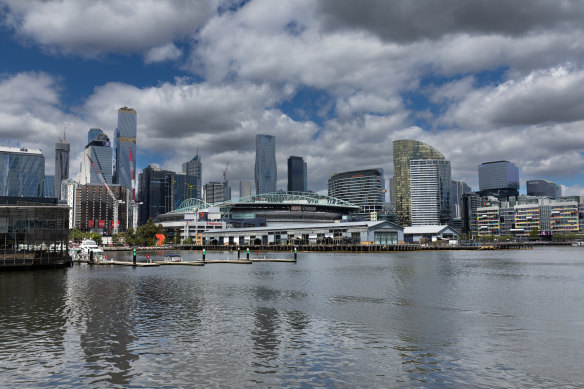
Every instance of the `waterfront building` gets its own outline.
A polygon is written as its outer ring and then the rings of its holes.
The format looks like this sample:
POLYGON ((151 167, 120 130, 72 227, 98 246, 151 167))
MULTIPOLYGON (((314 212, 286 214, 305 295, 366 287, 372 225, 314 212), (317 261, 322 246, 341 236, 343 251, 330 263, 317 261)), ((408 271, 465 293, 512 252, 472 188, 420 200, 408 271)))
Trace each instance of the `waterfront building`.
POLYGON ((451 227, 447 225, 428 225, 424 226, 415 226, 405 227, 403 232, 404 236, 404 241, 410 243, 425 243, 449 240, 454 240, 458 238, 458 233, 451 227))
POLYGON ((252 196, 251 189, 252 185, 251 181, 240 181, 240 185, 239 196, 240 198, 252 196))
POLYGON ((471 188, 464 182, 458 181, 452 181, 451 198, 451 202, 452 218, 455 219, 462 217, 461 206, 461 199, 463 194, 471 192, 471 188))
POLYGON ((512 196, 518 197, 519 193, 519 170, 516 165, 508 161, 496 161, 492 162, 487 162, 483 163, 478 166, 479 190, 479 194, 483 196, 493 195, 502 200, 507 199, 512 196))
POLYGON ((45 175, 44 180, 44 196, 42 197, 52 198, 56 198, 54 190, 55 188, 55 176, 51 175, 45 175))
POLYGON ((333 174, 328 181, 328 196, 334 197, 359 206, 361 208, 359 213, 369 217, 371 212, 381 213, 385 199, 385 185, 383 169, 379 168, 359 170, 333 174))
POLYGON ((256 139, 255 179, 256 194, 269 193, 276 192, 277 176, 277 168, 275 154, 275 137, 271 135, 259 134, 256 135, 256 139))
POLYGON ((64 136, 63 139, 58 139, 60 141, 55 144, 55 169, 54 192, 54 197, 61 198, 61 185, 62 181, 69 178, 69 170, 70 148, 70 144, 66 140, 64 136))
POLYGON ((497 206, 490 206, 488 207, 481 207, 477 208, 477 229, 479 237, 485 236, 496 235, 500 235, 501 228, 500 224, 499 211, 500 208, 497 206))
POLYGON ((411 205, 410 176, 410 160, 417 160, 429 159, 438 160, 445 160, 444 155, 430 145, 414 140, 395 140, 393 144, 394 181, 393 188, 396 197, 392 200, 395 206, 398 223, 403 226, 410 226, 412 222, 411 205))
POLYGON ((527 194, 529 196, 534 196, 556 198, 562 197, 562 193, 561 186, 554 183, 548 180, 540 179, 535 180, 529 180, 526 182, 527 194))
POLYGON ((295 156, 290 156, 288 159, 288 192, 307 192, 307 165, 303 158, 295 156))
POLYGON ((78 182, 82 185, 103 185, 91 163, 92 160, 98 171, 102 174, 104 179, 108 185, 112 185, 112 150, 109 138, 101 129, 90 129, 94 134, 91 141, 85 148, 82 154, 81 166, 81 170, 78 176, 78 182), (95 134, 95 130, 99 130, 99 133, 95 134))
POLYGON ((171 210, 175 209, 179 207, 181 203, 188 199, 193 198, 198 198, 199 187, 200 187, 198 179, 196 176, 187 175, 186 173, 175 173, 169 177, 171 177, 171 182, 172 206, 171 210))
MULTIPOLYGON (((75 196, 75 207, 74 214, 75 218, 74 227, 84 231, 96 232, 105 235, 109 235, 113 232, 114 224, 114 206, 118 207, 118 224, 119 232, 123 232, 127 231, 128 225, 128 217, 127 206, 113 201, 104 185, 97 185, 88 184, 77 186, 75 196)), ((129 192, 125 187, 118 185, 109 185, 116 199, 127 199, 129 192)))
POLYGON ((202 199, 202 164, 201 157, 198 153, 191 160, 186 162, 182 164, 182 172, 191 177, 195 178, 197 183, 196 192, 195 198, 202 199))
POLYGON ((65 267, 70 265, 71 261, 68 252, 69 220, 68 222, 69 210, 67 206, 58 204, 58 200, 54 198, 30 197, 0 197, 0 218, 2 225, 0 232, 0 270, 65 267))
POLYGON ((579 208, 578 203, 574 201, 562 201, 560 202, 547 204, 540 207, 541 224, 540 229, 542 235, 551 235, 559 233, 578 233, 580 229, 579 208))
POLYGON ((412 226, 443 225, 450 223, 452 219, 451 210, 451 170, 450 161, 442 160, 423 159, 421 160, 410 160, 410 182, 411 204, 411 218, 412 226))
POLYGON ((173 203, 172 198, 172 181, 175 173, 171 171, 162 169, 157 164, 152 164, 144 168, 140 176, 140 185, 138 198, 138 202, 141 203, 139 215, 139 225, 143 225, 147 223, 148 219, 155 219, 159 214, 163 214, 172 210, 173 203))
POLYGON ((114 144, 115 162, 113 170, 113 182, 123 186, 130 190, 135 186, 135 182, 133 183, 135 171, 137 153, 136 152, 137 122, 137 113, 133 108, 123 107, 118 110, 118 126, 115 131, 114 144))
POLYGON ((75 197, 78 184, 75 180, 71 179, 64 179, 61 184, 61 195, 60 200, 65 201, 69 209, 69 229, 73 229, 75 225, 74 226, 75 218, 75 197))
POLYGON ((34 149, 7 147, 0 146, 0 196, 30 197, 44 197, 45 168, 45 159, 41 150, 34 149))
POLYGON ((482 206, 486 206, 486 204, 482 204, 482 198, 477 193, 472 192, 468 193, 463 193, 461 200, 461 220, 462 224, 461 233, 467 234, 471 237, 476 236, 478 232, 477 221, 477 209, 482 206))

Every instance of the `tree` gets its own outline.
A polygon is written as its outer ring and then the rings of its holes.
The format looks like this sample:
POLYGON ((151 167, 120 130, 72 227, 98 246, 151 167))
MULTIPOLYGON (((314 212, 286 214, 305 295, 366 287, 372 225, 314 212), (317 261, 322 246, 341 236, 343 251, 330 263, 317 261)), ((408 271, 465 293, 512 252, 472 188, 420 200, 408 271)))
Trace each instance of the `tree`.
POLYGON ((529 233, 530 240, 531 239, 537 239, 538 235, 538 230, 536 229, 531 229, 529 233))
POLYGON ((101 244, 102 242, 102 237, 99 233, 93 232, 89 234, 89 239, 94 240, 97 244, 101 244))

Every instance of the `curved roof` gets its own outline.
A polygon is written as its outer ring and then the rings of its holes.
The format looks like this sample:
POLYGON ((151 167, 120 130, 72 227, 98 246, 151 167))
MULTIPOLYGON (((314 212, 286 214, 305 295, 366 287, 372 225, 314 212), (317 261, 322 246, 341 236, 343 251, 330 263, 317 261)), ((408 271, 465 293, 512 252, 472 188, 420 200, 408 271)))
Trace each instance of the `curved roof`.
POLYGON ((353 208, 357 211, 360 207, 354 204, 337 198, 310 192, 275 192, 273 193, 264 193, 257 195, 240 198, 239 200, 230 200, 218 203, 210 204, 198 199, 193 198, 185 200, 179 207, 171 212, 175 213, 186 212, 191 212, 196 209, 205 209, 213 206, 220 207, 230 207, 238 205, 269 204, 287 204, 310 205, 323 205, 335 207, 353 208))

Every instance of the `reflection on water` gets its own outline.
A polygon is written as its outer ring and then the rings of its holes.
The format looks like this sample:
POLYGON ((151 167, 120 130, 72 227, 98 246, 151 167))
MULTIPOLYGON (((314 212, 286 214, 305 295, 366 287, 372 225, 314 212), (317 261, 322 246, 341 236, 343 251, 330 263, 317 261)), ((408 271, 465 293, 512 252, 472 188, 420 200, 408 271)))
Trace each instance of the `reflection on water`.
MULTIPOLYGON (((580 248, 545 248, 528 251, 482 252, 415 252, 359 255, 341 254, 301 254, 298 264, 258 263, 251 265, 214 264, 201 267, 165 266, 154 268, 76 265, 66 270, 8 273, 0 273, 0 387, 74 386, 83 387, 166 387, 189 386, 216 387, 398 387, 579 386, 584 380, 580 367, 584 362, 582 332, 584 328, 584 259, 580 248)), ((185 252, 183 258, 196 258, 197 253, 185 252)), ((164 252, 151 252, 153 259, 164 256, 164 252)))

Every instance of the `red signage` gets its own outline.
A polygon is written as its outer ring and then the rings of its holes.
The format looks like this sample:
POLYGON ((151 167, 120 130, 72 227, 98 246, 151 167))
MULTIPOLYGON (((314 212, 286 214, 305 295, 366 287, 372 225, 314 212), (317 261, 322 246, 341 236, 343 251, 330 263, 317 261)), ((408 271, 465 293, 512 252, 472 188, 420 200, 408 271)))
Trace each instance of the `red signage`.
POLYGON ((99 220, 98 223, 98 227, 100 228, 104 228, 105 226, 105 220, 99 220))
MULTIPOLYGON (((116 227, 116 225, 115 221, 112 221, 112 227, 116 227)), ((120 223, 118 219, 117 223, 117 227, 119 227, 120 223)))
POLYGON ((89 228, 93 228, 94 226, 94 220, 88 220, 88 226, 89 228))

